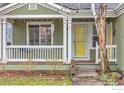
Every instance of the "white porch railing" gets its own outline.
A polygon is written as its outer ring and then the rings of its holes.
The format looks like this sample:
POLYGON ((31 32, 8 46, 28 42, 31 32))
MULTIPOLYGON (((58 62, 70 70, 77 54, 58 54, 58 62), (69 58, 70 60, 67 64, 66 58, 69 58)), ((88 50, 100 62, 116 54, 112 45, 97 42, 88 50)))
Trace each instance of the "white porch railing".
POLYGON ((33 46, 19 45, 21 46, 17 45, 12 45, 14 46, 8 46, 6 47, 6 51, 7 61, 26 61, 30 59, 30 60, 37 61, 47 61, 55 59, 58 61, 62 61, 63 59, 63 45, 51 46, 33 46))
MULTIPOLYGON (((116 55, 117 52, 117 48, 116 50, 117 46, 115 45, 106 45, 107 57, 109 62, 116 62, 117 60, 117 53, 116 55)), ((97 41, 96 46, 96 63, 97 65, 100 61, 100 51, 99 46, 97 41)))

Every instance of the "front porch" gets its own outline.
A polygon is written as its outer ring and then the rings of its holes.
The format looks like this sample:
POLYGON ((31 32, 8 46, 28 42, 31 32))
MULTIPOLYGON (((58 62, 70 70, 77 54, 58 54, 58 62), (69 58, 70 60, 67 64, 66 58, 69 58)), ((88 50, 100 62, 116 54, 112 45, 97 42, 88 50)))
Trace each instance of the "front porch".
POLYGON ((27 18, 11 18, 1 19, 1 28, 1 41, 2 41, 0 50, 1 52, 0 56, 2 60, 3 63, 12 62, 22 62, 31 60, 34 62, 47 62, 51 61, 62 62, 66 63, 71 62, 68 60, 67 47, 67 42, 69 39, 69 37, 67 37, 67 30, 68 29, 71 24, 71 20, 66 18, 62 16, 58 18, 57 15, 54 19, 52 15, 52 18, 43 18, 45 17, 37 18, 30 18, 30 19, 26 17, 27 18), (39 26, 39 27, 36 26, 40 25, 39 26), (70 25, 68 25, 69 23, 70 25), (39 30, 36 30, 37 29, 39 30))
MULTIPOLYGON (((93 22, 81 21, 83 22, 78 21, 77 23, 77 19, 63 18, 65 17, 55 18, 43 18, 45 17, 37 18, 29 18, 26 17, 22 18, 7 18, 6 20, 1 19, 1 28, 2 34, 1 32, 2 37, 1 42, 2 40, 1 49, 1 58, 4 63, 9 62, 25 62, 31 60, 34 62, 49 62, 54 61, 59 62, 63 62, 66 64, 70 63, 72 61, 83 62, 86 64, 99 64, 100 60, 99 51, 99 46, 96 41, 95 43, 94 40, 98 41, 97 40, 96 36, 97 37, 94 33, 93 22), (45 31, 46 34, 43 33, 43 29, 49 29, 51 33, 47 33, 46 30, 45 31), (12 30, 8 29, 8 24, 11 24, 12 28, 12 30), (49 37, 44 39, 44 35, 49 37), (38 33, 35 32, 37 31, 38 33)), ((117 46, 115 44, 114 46, 112 35, 113 32, 109 32, 106 36, 107 36, 107 44, 106 46, 107 50, 107 54, 109 62, 117 62, 116 54, 116 50, 117 46)))

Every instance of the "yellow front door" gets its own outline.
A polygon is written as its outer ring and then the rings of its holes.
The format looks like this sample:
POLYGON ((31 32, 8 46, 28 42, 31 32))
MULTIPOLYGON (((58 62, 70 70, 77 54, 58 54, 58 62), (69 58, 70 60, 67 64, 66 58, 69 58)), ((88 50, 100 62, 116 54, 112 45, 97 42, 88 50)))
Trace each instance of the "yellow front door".
POLYGON ((87 31, 86 25, 79 24, 75 24, 77 25, 74 25, 74 56, 77 57, 84 57, 87 55, 87 51, 86 48, 87 50, 86 46, 87 48, 86 43, 86 31, 87 33, 86 29, 87 31))

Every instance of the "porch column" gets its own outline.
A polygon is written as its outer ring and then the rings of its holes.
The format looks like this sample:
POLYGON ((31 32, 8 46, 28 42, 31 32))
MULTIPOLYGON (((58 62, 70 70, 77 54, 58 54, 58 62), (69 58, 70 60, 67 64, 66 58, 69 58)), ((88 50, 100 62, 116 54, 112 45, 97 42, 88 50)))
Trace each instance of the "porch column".
POLYGON ((7 26, 6 19, 3 19, 2 22, 2 36, 3 34, 2 42, 3 40, 2 45, 3 43, 2 48, 2 59, 3 63, 6 63, 6 30, 7 26))
POLYGON ((1 51, 2 45, 2 20, 0 18, 0 61, 2 58, 1 54, 2 55, 1 51))
POLYGON ((68 63, 70 63, 72 58, 72 19, 70 17, 68 20, 68 63))
POLYGON ((63 18, 63 44, 64 48, 63 55, 64 62, 67 62, 67 18, 63 18))

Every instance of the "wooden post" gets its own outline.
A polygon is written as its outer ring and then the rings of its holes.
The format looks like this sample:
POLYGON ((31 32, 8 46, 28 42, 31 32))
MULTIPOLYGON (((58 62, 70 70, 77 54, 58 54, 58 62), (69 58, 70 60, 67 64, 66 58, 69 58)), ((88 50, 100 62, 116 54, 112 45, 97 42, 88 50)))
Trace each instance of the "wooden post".
POLYGON ((2 46, 2 59, 3 63, 4 63, 8 62, 6 60, 6 27, 7 29, 6 25, 7 27, 6 19, 3 19, 2 22, 2 33, 3 37, 2 41, 3 39, 2 46))
POLYGON ((99 50, 98 46, 98 42, 96 42, 96 62, 94 63, 98 64, 99 62, 98 63, 99 59, 98 56, 99 58, 99 54, 98 50, 99 52, 98 48, 99 50))
POLYGON ((72 58, 72 19, 70 17, 68 20, 68 63, 70 63, 72 58))
POLYGON ((2 50, 1 52, 2 46, 2 20, 0 18, 0 59, 2 59, 2 50))
POLYGON ((67 62, 67 18, 63 18, 63 43, 64 47, 63 54, 63 61, 66 62, 67 62))

